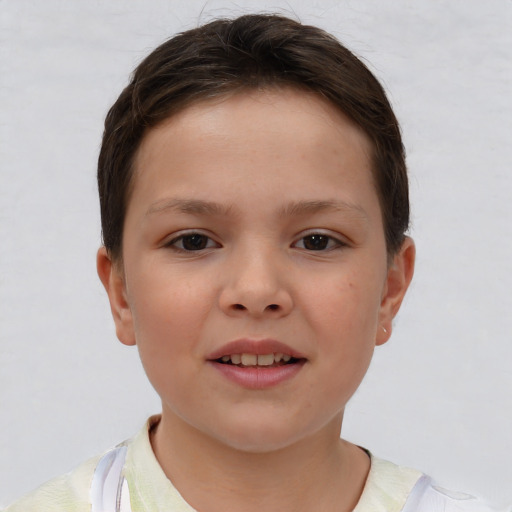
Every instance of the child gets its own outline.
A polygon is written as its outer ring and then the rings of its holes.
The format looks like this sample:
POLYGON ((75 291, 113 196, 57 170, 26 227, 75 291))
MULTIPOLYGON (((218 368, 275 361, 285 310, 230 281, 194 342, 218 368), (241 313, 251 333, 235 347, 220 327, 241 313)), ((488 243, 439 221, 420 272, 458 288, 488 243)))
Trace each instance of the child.
POLYGON ((379 459, 339 438, 345 406, 366 373, 375 346, 385 343, 392 333, 392 323, 413 275, 415 248, 407 233, 409 215, 407 176, 399 127, 382 87, 359 60, 324 31, 277 16, 256 15, 214 22, 179 35, 160 46, 143 61, 107 116, 98 169, 104 247, 97 254, 98 274, 108 294, 119 340, 126 345, 137 345, 145 371, 162 400, 162 414, 151 418, 140 434, 8 507, 7 512, 222 511, 449 511, 490 509, 468 495, 450 493, 434 486, 427 475, 379 459))

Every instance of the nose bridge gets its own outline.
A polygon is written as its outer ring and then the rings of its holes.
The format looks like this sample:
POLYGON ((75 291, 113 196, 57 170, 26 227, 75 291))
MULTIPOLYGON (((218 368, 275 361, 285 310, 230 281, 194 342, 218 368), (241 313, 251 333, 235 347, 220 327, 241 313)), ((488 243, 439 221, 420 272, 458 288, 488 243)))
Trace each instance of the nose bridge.
POLYGON ((272 244, 261 240, 257 241, 253 240, 252 243, 244 243, 231 257, 226 270, 229 276, 221 293, 221 307, 230 313, 243 311, 249 314, 257 315, 266 314, 287 314, 292 306, 292 301, 285 277, 283 257, 279 249, 272 244))

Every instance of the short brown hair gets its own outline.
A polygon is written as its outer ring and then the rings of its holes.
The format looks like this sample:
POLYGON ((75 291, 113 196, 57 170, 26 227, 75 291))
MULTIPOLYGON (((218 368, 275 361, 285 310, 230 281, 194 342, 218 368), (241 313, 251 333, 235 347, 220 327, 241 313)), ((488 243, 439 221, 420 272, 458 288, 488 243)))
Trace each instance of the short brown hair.
POLYGON ((382 86, 364 64, 332 36, 319 28, 302 24, 282 16, 257 14, 241 16, 235 19, 219 19, 202 26, 179 34, 165 42, 145 58, 135 70, 130 82, 108 112, 98 164, 98 180, 104 245, 113 259, 121 259, 123 225, 132 182, 134 157, 146 132, 177 112, 196 102, 256 88, 294 87, 313 92, 326 99, 350 118, 368 135, 374 147, 373 173, 382 212, 388 254, 394 254, 401 247, 409 222, 408 184, 404 150, 399 125, 382 86))

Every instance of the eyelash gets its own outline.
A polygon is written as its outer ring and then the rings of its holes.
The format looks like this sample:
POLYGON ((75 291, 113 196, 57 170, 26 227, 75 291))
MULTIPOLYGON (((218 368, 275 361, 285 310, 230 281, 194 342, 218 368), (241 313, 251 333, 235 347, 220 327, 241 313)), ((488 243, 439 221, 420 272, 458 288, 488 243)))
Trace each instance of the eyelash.
MULTIPOLYGON (((221 246, 210 237, 199 232, 191 232, 177 236, 167 243, 165 245, 179 252, 189 253, 198 252, 214 248, 218 248, 221 246), (183 245, 188 241, 197 246, 194 248, 187 248, 183 245), (181 247, 177 245, 181 243, 181 247)), ((327 252, 347 245, 345 243, 334 237, 321 232, 312 232, 301 237, 298 241, 293 244, 293 247, 301 249, 310 252, 327 252), (305 245, 309 242, 315 244, 320 243, 320 248, 309 248, 305 245), (298 245, 302 241, 302 248, 298 245), (324 248, 323 243, 326 244, 324 248), (304 243, 307 239, 308 242, 304 243)))

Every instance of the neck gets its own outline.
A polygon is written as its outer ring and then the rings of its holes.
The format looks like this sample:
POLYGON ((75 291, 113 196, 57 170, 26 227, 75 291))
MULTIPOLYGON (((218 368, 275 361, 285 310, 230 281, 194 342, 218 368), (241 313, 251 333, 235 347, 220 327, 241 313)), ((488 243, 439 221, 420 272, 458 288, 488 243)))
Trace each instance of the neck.
POLYGON ((351 510, 355 507, 363 489, 370 466, 369 459, 361 449, 339 438, 342 416, 338 417, 320 431, 289 446, 276 450, 254 453, 233 448, 213 439, 190 426, 168 411, 164 411, 161 422, 152 434, 152 447, 164 472, 188 503, 198 511, 211 512, 230 510, 281 512, 351 510))

